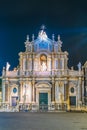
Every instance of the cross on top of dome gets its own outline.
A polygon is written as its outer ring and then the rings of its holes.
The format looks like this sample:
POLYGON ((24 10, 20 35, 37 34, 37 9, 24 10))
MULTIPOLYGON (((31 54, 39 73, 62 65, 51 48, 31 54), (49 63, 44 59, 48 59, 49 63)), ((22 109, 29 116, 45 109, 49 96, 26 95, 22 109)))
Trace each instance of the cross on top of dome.
POLYGON ((45 24, 44 26, 43 24, 41 27, 41 30, 45 30, 46 28, 45 24))

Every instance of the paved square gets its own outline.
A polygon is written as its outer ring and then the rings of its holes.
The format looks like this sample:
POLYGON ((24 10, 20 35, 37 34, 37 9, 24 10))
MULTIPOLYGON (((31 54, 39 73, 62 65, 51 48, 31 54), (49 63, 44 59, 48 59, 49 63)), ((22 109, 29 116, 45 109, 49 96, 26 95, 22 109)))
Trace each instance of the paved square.
POLYGON ((0 113, 0 130, 87 130, 87 113, 65 113, 67 112, 60 113, 56 113, 58 112, 54 113, 50 112, 46 113, 42 112, 44 113, 35 113, 31 112, 33 113, 27 112, 21 112, 19 113, 0 113))

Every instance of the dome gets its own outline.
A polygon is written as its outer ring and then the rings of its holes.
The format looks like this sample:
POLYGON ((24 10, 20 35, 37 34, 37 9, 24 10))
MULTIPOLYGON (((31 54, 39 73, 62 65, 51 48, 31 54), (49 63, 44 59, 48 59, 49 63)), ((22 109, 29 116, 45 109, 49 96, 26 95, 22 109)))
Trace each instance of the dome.
POLYGON ((37 39, 35 40, 34 41, 34 49, 35 53, 37 51, 43 50, 52 51, 52 40, 48 38, 48 37, 45 31, 43 30, 41 30, 38 35, 37 39))

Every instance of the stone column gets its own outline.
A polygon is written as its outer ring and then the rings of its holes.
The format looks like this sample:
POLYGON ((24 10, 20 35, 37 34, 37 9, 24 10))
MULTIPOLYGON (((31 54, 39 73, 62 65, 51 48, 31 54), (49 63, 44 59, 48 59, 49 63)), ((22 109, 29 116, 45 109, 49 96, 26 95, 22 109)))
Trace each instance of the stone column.
POLYGON ((68 85, 67 81, 65 81, 64 86, 64 101, 67 101, 68 99, 68 85))
POLYGON ((82 80, 81 82, 81 77, 79 77, 78 86, 78 101, 82 101, 82 82, 81 84, 82 80))
POLYGON ((58 81, 56 81, 55 84, 55 102, 57 103, 59 100, 59 96, 58 98, 59 94, 59 90, 58 81))
POLYGON ((64 58, 62 58, 62 68, 64 71, 64 58))
POLYGON ((52 61, 51 59, 52 63, 51 61, 52 70, 51 68, 52 72, 52 76, 54 73, 54 56, 52 52, 52 61))
POLYGON ((11 89, 10 84, 9 82, 8 87, 8 101, 10 105, 11 92, 10 89, 11 89))
POLYGON ((34 53, 32 53, 32 74, 34 74, 34 53))
POLYGON ((29 70, 31 73, 32 69, 32 54, 29 59, 29 70))
POLYGON ((24 102, 22 101, 23 97, 23 82, 21 80, 20 85, 20 102, 24 102))
POLYGON ((5 85, 5 102, 8 102, 8 96, 9 98, 8 91, 8 81, 5 85))
POLYGON ((28 75, 28 64, 29 60, 28 62, 29 58, 28 60, 28 54, 26 57, 26 75, 28 75))
POLYGON ((21 53, 20 56, 20 60, 19 58, 20 66, 20 74, 24 73, 22 72, 23 70, 23 57, 21 53))
POLYGON ((2 101, 5 102, 5 82, 3 80, 2 83, 3 81, 2 86, 2 101))
POLYGON ((53 80, 52 83, 52 102, 55 102, 55 84, 53 80))
POLYGON ((25 68, 26 60, 24 56, 23 63, 23 70, 25 73, 25 70, 26 66, 25 68))
POLYGON ((35 102, 36 99, 35 94, 35 81, 33 79, 32 84, 32 102, 35 102))
POLYGON ((64 68, 66 71, 67 67, 67 62, 68 58, 65 58, 64 61, 64 68))

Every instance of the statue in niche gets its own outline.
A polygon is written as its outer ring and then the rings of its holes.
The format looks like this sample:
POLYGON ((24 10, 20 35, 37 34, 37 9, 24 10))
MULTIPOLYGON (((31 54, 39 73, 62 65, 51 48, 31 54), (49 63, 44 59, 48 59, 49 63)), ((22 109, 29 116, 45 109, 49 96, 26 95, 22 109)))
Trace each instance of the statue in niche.
POLYGON ((42 62, 41 69, 41 71, 46 71, 47 69, 46 63, 44 62, 42 62))

